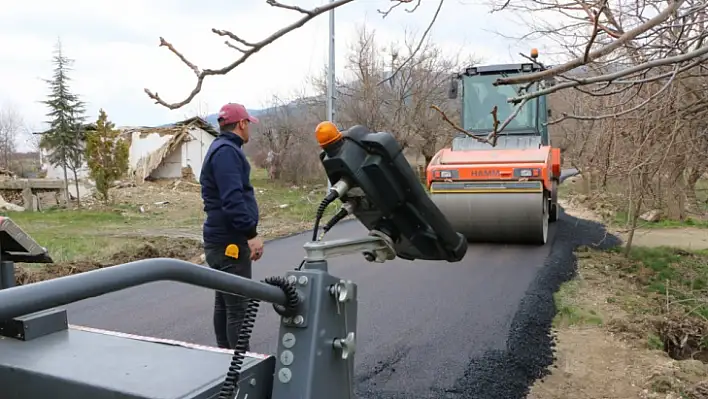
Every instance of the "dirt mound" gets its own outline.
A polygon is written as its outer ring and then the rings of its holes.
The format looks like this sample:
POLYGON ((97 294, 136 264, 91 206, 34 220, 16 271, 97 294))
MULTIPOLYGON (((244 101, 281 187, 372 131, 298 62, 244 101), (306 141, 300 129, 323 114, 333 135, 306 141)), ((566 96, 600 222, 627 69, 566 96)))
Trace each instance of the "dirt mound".
POLYGON ((137 246, 130 247, 115 253, 105 262, 86 260, 51 264, 34 267, 27 267, 17 266, 16 271, 16 281, 18 285, 33 283, 59 277, 67 276, 116 265, 144 259, 159 258, 171 258, 183 260, 195 263, 200 263, 200 257, 204 250, 200 242, 188 239, 164 238, 152 238, 137 246))
POLYGON ((105 266, 98 262, 86 261, 73 262, 50 264, 34 268, 30 268, 21 266, 16 266, 16 284, 21 285, 33 283, 50 279, 57 277, 72 275, 101 268, 105 266))
POLYGON ((200 256, 203 251, 201 244, 197 241, 186 239, 164 238, 152 239, 141 245, 136 248, 131 248, 117 252, 110 257, 111 264, 113 265, 135 261, 143 259, 158 258, 164 257, 192 261, 200 256))

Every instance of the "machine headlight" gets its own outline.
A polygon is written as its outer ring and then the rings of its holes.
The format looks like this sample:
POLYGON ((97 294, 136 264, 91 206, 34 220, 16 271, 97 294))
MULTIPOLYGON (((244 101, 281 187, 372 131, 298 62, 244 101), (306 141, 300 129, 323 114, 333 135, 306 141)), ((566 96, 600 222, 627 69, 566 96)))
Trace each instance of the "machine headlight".
POLYGON ((535 177, 539 177, 540 175, 540 170, 536 168, 525 168, 521 169, 515 169, 514 173, 515 177, 528 178, 535 177))
POLYGON ((446 170, 437 170, 433 172, 433 179, 457 179, 459 178, 459 174, 457 170, 453 169, 448 169, 446 170))

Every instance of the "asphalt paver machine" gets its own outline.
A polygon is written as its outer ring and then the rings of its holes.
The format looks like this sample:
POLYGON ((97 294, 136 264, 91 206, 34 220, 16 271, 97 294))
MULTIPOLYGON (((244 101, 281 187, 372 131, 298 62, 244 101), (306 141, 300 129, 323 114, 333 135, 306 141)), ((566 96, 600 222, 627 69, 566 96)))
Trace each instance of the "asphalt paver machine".
POLYGON ((334 256, 360 252, 367 261, 384 262, 397 257, 408 260, 420 259, 456 262, 463 258, 467 249, 466 239, 454 230, 424 191, 394 138, 386 132, 371 132, 361 125, 341 132, 328 121, 317 126, 316 135, 322 149, 320 159, 333 186, 318 208, 312 240, 304 245, 305 257, 301 264, 285 274, 258 281, 243 278, 184 261, 165 258, 142 260, 42 282, 14 286, 14 262, 52 262, 47 252, 9 218, 0 219, 0 262, 2 273, 0 296, 0 398, 5 399, 179 399, 233 398, 248 399, 348 399, 354 397, 353 370, 356 345, 357 283, 330 275, 327 260, 334 256), (246 322, 235 350, 229 351, 89 329, 74 328, 67 323, 65 304, 160 280, 177 281, 250 298, 246 322), (246 352, 260 301, 269 302, 280 316, 277 353, 270 356, 246 352), (326 231, 349 214, 353 214, 371 233, 364 237, 324 241, 318 238, 319 222, 327 206, 336 199, 344 203, 341 209, 322 229, 326 231))

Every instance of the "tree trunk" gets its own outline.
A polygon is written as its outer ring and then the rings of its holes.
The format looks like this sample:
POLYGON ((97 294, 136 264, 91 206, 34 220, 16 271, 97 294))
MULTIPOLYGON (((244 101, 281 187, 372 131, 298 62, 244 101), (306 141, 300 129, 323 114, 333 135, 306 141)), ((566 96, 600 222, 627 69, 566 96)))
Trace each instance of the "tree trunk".
POLYGON ((675 167, 669 174, 667 185, 667 193, 663 196, 659 196, 666 198, 667 216, 669 220, 685 220, 686 218, 685 178, 684 171, 684 160, 680 160, 675 167))
POLYGON ((424 166, 424 170, 427 170, 427 168, 431 161, 433 157, 432 155, 424 155, 424 162, 425 162, 424 166))
POLYGON ((640 170, 639 182, 638 186, 639 194, 637 197, 636 201, 633 205, 631 215, 631 224, 629 233, 624 252, 624 257, 629 257, 630 252, 632 247, 634 234, 636 230, 640 214, 641 213, 644 196, 644 192, 646 185, 645 170, 644 172, 644 165, 640 170))
POLYGON ((609 141, 607 150, 607 154, 605 162, 604 169, 602 172, 602 177, 601 186, 603 190, 607 190, 607 182, 609 171, 611 167, 612 163, 612 156, 613 152, 614 136, 610 134, 609 141))
POLYGON ((65 195, 65 199, 67 206, 70 202, 70 195, 68 189, 69 185, 68 180, 68 175, 66 163, 64 163, 63 166, 65 195))
POLYGON ((692 169, 687 178, 685 190, 685 194, 687 199, 688 206, 694 211, 700 209, 700 205, 696 193, 696 185, 703 173, 703 169, 696 167, 692 169))
POLYGON ((81 206, 80 199, 79 184, 77 174, 76 168, 75 170, 74 168, 73 173, 75 182, 76 194, 77 205, 80 209, 81 206))

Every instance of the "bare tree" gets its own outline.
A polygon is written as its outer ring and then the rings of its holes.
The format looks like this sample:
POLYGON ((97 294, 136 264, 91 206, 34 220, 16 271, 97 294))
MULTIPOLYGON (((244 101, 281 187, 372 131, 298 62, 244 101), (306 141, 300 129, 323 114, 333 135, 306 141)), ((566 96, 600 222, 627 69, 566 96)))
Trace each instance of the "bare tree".
MULTIPOLYGON (((452 139, 453 129, 430 109, 430 104, 437 104, 451 115, 458 116, 460 103, 448 100, 446 90, 449 77, 460 69, 462 64, 458 57, 447 57, 440 48, 427 40, 418 45, 419 41, 410 34, 402 44, 395 43, 377 44, 375 33, 362 26, 357 29, 357 39, 350 47, 345 66, 349 76, 337 82, 337 120, 346 126, 361 124, 374 131, 386 131, 394 135, 404 150, 412 150, 424 156, 426 165, 438 150, 452 139)), ((322 76, 312 82, 321 93, 325 91, 326 81, 322 76)), ((472 57, 468 57, 465 65, 478 62, 472 57)))
POLYGON ((35 152, 39 153, 41 151, 40 146, 40 138, 41 138, 39 134, 34 134, 32 129, 29 127, 25 127, 25 136, 24 140, 30 151, 31 152, 35 152))
POLYGON ((308 103, 299 99, 288 101, 282 99, 277 96, 273 96, 266 111, 259 116, 261 122, 254 126, 254 149, 248 152, 257 166, 265 168, 268 172, 270 179, 296 184, 310 182, 316 179, 322 180, 323 171, 318 159, 318 153, 312 149, 317 147, 313 134, 313 127, 318 121, 312 117, 308 103))
POLYGON ((197 105, 193 107, 192 111, 183 114, 184 119, 188 119, 194 117, 198 117, 205 120, 210 113, 208 104, 200 101, 197 105))
POLYGON ((560 83, 536 93, 522 94, 509 100, 516 103, 542 95, 550 95, 550 103, 559 117, 549 122, 554 129, 552 133, 565 151, 566 158, 583 172, 591 192, 614 204, 616 209, 626 214, 630 249, 633 234, 645 209, 659 211, 666 217, 680 220, 702 213, 696 196, 696 184, 707 169, 708 133, 708 99, 705 93, 708 83, 704 64, 708 59, 708 48, 705 41, 706 3, 683 1, 665 3, 654 1, 611 2, 606 0, 593 2, 573 1, 569 3, 541 0, 524 0, 519 2, 498 4, 498 8, 524 15, 535 14, 541 11, 565 16, 562 21, 548 22, 536 20, 529 24, 530 37, 543 35, 564 47, 573 60, 544 72, 497 81, 501 84, 521 84, 554 75, 560 83))
POLYGON ((7 105, 0 108, 0 164, 7 169, 10 169, 13 155, 16 151, 16 145, 17 139, 23 128, 23 120, 21 116, 14 106, 7 105))

